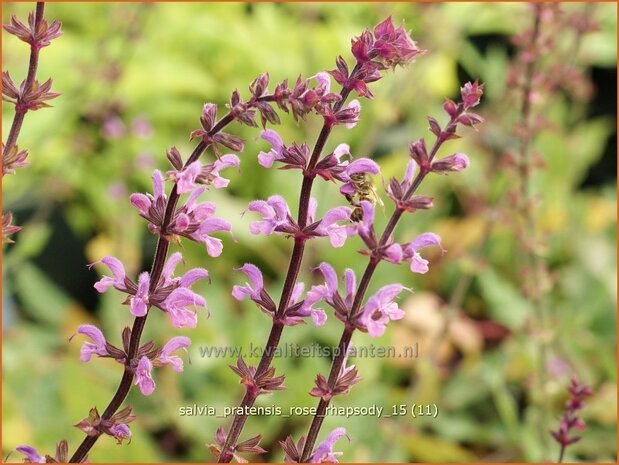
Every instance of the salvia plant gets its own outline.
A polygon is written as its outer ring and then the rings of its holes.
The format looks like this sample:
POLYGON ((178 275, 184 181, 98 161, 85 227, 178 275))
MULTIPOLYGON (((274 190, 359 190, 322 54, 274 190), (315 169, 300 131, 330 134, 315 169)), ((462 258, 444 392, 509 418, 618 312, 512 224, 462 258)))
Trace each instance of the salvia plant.
MULTIPOLYGON (((382 336, 390 322, 405 316, 396 302, 401 293, 412 291, 405 283, 389 283, 370 295, 368 289, 379 266, 406 264, 413 273, 427 273, 430 262, 421 255, 424 248, 435 247, 444 254, 439 235, 426 231, 414 237, 396 237, 396 227, 403 215, 432 208, 434 199, 417 192, 427 176, 463 171, 470 164, 466 154, 454 151, 445 156, 438 154, 443 145, 458 138, 461 126, 474 127, 484 119, 473 111, 480 102, 484 86, 473 81, 462 85, 459 101, 445 100, 443 118, 428 117, 430 138, 411 141, 400 178, 388 180, 386 188, 392 214, 382 231, 374 222, 379 195, 372 178, 380 175, 380 167, 373 159, 356 156, 345 142, 326 152, 325 148, 330 136, 343 134, 340 128, 353 129, 361 117, 361 99, 372 100, 373 86, 391 70, 407 65, 424 53, 405 29, 388 18, 352 39, 352 60, 338 55, 334 69, 270 86, 269 73, 263 73, 250 84, 247 98, 235 89, 224 111, 212 102, 203 105, 199 127, 189 135, 198 142, 190 154, 182 154, 175 146, 166 151, 170 169, 152 172, 152 192, 131 194, 129 201, 158 240, 150 270, 129 277, 121 260, 109 255, 90 265, 107 271, 95 285, 97 292, 115 292, 134 320, 119 335, 105 334, 97 327, 87 323, 76 328, 73 338, 82 342, 80 359, 109 358, 118 362, 121 374, 118 387, 105 409, 93 406, 86 416, 75 424, 86 436, 71 455, 66 441, 59 441, 54 456, 39 454, 31 445, 16 448, 31 462, 84 462, 95 443, 105 434, 120 443, 131 440, 130 424, 136 417, 130 405, 122 405, 134 385, 146 397, 156 389, 155 372, 163 368, 183 372, 182 354, 192 344, 188 336, 176 336, 161 345, 141 338, 151 312, 162 311, 175 329, 194 328, 208 301, 191 288, 197 281, 214 279, 204 267, 176 272, 183 259, 181 252, 170 250, 187 240, 203 244, 208 256, 215 259, 224 252, 219 234, 231 232, 231 223, 217 216, 217 204, 204 199, 209 189, 225 189, 229 184, 224 171, 239 166, 245 141, 226 129, 233 122, 262 129, 258 136, 268 145, 256 156, 263 169, 280 168, 297 177, 300 188, 299 199, 293 206, 280 194, 250 202, 244 213, 253 219, 248 229, 254 235, 282 235, 290 240, 292 249, 283 288, 278 296, 268 289, 259 266, 247 262, 236 271, 248 281, 231 289, 234 300, 250 299, 273 322, 259 364, 252 367, 241 356, 232 367, 245 391, 239 406, 251 407, 259 396, 284 389, 285 375, 277 373, 271 363, 285 328, 307 323, 318 327, 326 323, 328 306, 342 327, 338 354, 334 358, 329 373, 317 374, 310 395, 318 400, 317 412, 306 434, 297 440, 289 436, 280 442, 287 462, 336 462, 340 453, 334 450, 337 441, 348 436, 343 426, 331 431, 317 444, 325 412, 334 396, 346 394, 361 380, 358 368, 347 361, 354 332, 361 332, 374 339, 382 336), (337 270, 327 261, 310 265, 322 275, 322 283, 308 287, 298 279, 308 241, 320 241, 324 247, 340 248, 349 240, 358 241, 368 262, 364 270, 337 270), (287 141, 267 125, 279 124, 281 113, 289 113, 298 125, 315 116, 323 121, 314 143, 287 141), (314 184, 321 184, 340 193, 340 205, 324 211, 312 195, 314 184), (215 158, 209 162, 199 159, 210 148, 215 158), (340 90, 332 90, 334 80, 340 90)), ((40 85, 34 79, 38 50, 60 34, 60 23, 47 24, 42 18, 43 4, 39 4, 27 27, 15 18, 4 28, 30 44, 35 58, 25 83, 18 90, 5 73, 4 94, 16 104, 17 131, 11 131, 4 154, 13 149, 24 112, 45 106, 44 101, 57 95, 50 92, 51 81, 40 85)), ((248 409, 239 409, 230 426, 219 428, 209 449, 219 462, 244 461, 243 454, 262 454, 261 435, 241 440, 248 409)), ((6 166, 20 166, 26 156, 15 154, 6 166)))

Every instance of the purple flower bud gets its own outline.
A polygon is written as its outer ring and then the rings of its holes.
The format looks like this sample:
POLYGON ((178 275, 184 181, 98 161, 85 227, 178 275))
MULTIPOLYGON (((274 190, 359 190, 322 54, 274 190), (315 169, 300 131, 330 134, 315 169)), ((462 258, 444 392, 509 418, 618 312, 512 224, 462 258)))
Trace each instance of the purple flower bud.
POLYGON ((346 435, 346 429, 341 427, 333 430, 324 441, 319 444, 314 451, 310 459, 310 463, 339 463, 337 457, 341 456, 343 452, 334 452, 333 448, 338 440, 346 435))
POLYGON ((480 102, 481 97, 483 92, 484 85, 475 81, 474 83, 468 82, 461 88, 461 95, 463 104, 465 109, 471 108, 477 106, 480 102))
POLYGON ((458 171, 465 169, 469 166, 469 160, 465 153, 456 153, 454 154, 435 161, 432 164, 432 171, 439 173, 458 171))
POLYGON ((425 171, 429 171, 429 159, 424 138, 414 142, 409 145, 409 153, 412 159, 425 171))
POLYGON ((209 131, 211 130, 215 123, 216 118, 217 114, 217 105, 212 103, 205 103, 203 107, 202 114, 200 118, 201 123, 204 130, 209 131))
POLYGON ((149 297, 150 277, 148 272, 142 272, 138 279, 138 284, 136 293, 130 299, 130 307, 132 315, 139 317, 145 316, 148 310, 149 304, 149 297))
POLYGON ((341 120, 346 124, 347 129, 351 129, 355 127, 359 121, 359 117, 361 109, 361 104, 357 99, 353 99, 342 111, 347 111, 346 117, 341 120))

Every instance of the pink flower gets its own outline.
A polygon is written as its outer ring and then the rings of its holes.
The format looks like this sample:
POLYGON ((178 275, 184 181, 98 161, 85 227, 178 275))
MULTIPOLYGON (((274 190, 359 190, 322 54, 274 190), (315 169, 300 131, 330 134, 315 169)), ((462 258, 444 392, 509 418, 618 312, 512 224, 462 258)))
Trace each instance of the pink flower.
POLYGON ((179 172, 175 172, 174 177, 176 181, 177 187, 177 192, 180 194, 184 194, 190 192, 195 188, 195 184, 196 180, 202 169, 202 165, 199 161, 195 161, 189 165, 179 172))
POLYGON ((126 132, 125 124, 123 122, 118 116, 113 116, 106 119, 103 124, 102 129, 102 133, 104 138, 112 140, 114 139, 118 139, 124 136, 126 132))
POLYGON ((186 308, 190 306, 206 306, 206 302, 204 298, 185 287, 179 287, 170 293, 168 297, 163 302, 161 306, 169 315, 172 325, 177 328, 187 327, 191 328, 195 328, 197 324, 197 313, 186 308))
POLYGON ((361 312, 360 323, 365 326, 370 336, 374 337, 378 337, 384 334, 387 324, 392 320, 398 320, 404 317, 405 313, 398 306, 393 300, 396 297, 405 289, 401 284, 396 283, 382 287, 377 293, 370 297, 361 312))
POLYGON ((340 427, 333 430, 324 441, 319 444, 314 451, 310 459, 310 463, 339 463, 337 457, 341 456, 343 452, 334 452, 333 448, 336 442, 342 437, 346 436, 346 432, 345 428, 340 427))
POLYGON ((336 310, 336 316, 341 319, 346 318, 352 306, 354 300, 356 289, 356 279, 354 273, 351 269, 347 269, 344 275, 345 289, 346 293, 343 297, 339 294, 338 287, 338 278, 336 273, 332 266, 323 261, 317 268, 321 271, 325 280, 324 284, 318 285, 314 285, 308 292, 301 309, 306 315, 311 315, 316 325, 323 324, 326 319, 326 315, 322 308, 315 308, 314 305, 323 300, 336 310))
POLYGON ((235 166, 239 166, 240 162, 239 158, 234 154, 225 154, 213 162, 208 164, 203 165, 200 161, 197 160, 180 170, 171 171, 167 172, 167 177, 177 183, 177 193, 182 194, 192 192, 197 186, 197 184, 209 184, 218 189, 226 187, 229 183, 229 179, 221 177, 219 173, 222 169, 235 166))
POLYGON ((107 342, 101 330, 95 326, 86 324, 78 327, 77 333, 82 334, 90 338, 93 342, 84 342, 81 348, 81 353, 80 360, 86 362, 90 361, 92 355, 105 356, 109 355, 107 348, 107 342))
POLYGON ((109 434, 115 438, 118 442, 119 445, 124 439, 130 441, 132 435, 131 431, 127 425, 122 423, 118 423, 110 427, 109 434))
POLYGON ((247 210, 258 213, 262 216, 262 220, 251 222, 250 227, 251 233, 256 235, 260 234, 269 235, 275 232, 280 234, 286 231, 286 227, 291 225, 292 219, 289 208, 284 198, 278 195, 275 195, 268 198, 267 201, 259 200, 250 202, 247 210))
POLYGON ((213 186, 218 189, 227 187, 230 181, 226 178, 221 177, 219 174, 220 170, 231 167, 238 167, 240 163, 240 159, 234 154, 226 154, 215 160, 212 164, 212 168, 210 172, 210 176, 212 177, 211 182, 213 186))
POLYGON ((240 301, 249 296, 252 300, 257 301, 261 299, 261 294, 264 286, 262 274, 258 267, 249 263, 237 270, 244 272, 247 276, 250 282, 244 286, 234 285, 232 290, 232 294, 235 299, 240 301))
POLYGON ((138 386, 140 390, 143 395, 148 396, 152 394, 156 386, 151 374, 153 366, 149 358, 145 356, 141 357, 135 370, 135 377, 134 384, 138 386))
POLYGON ((445 252, 441 245, 441 237, 434 233, 428 232, 426 233, 422 233, 404 247, 403 252, 402 259, 410 262, 411 271, 416 273, 425 274, 429 268, 429 262, 421 257, 418 251, 426 247, 433 245, 438 245, 443 253, 445 252))
POLYGON ((342 225, 336 223, 342 221, 348 223, 351 215, 352 209, 348 207, 336 207, 324 213, 325 215, 316 229, 316 233, 323 236, 328 236, 332 246, 336 248, 342 247, 349 236, 350 231, 348 224, 342 225))
POLYGON ((154 195, 149 194, 135 193, 130 196, 130 201, 133 206, 137 208, 141 216, 152 222, 151 212, 151 208, 159 206, 161 208, 165 208, 166 197, 164 193, 164 181, 162 173, 159 170, 155 170, 152 175, 153 187, 154 195))
POLYGON ((291 295, 292 307, 300 307, 294 312, 287 312, 284 320, 284 324, 292 326, 304 322, 306 317, 310 317, 311 321, 314 326, 323 326, 327 319, 326 314, 322 308, 314 308, 312 305, 320 299, 320 295, 315 293, 313 295, 311 289, 308 293, 305 300, 301 301, 300 297, 303 292, 305 287, 304 283, 297 283, 291 295), (317 295, 318 299, 313 298, 317 295))
POLYGON ((345 125, 346 125, 347 129, 351 129, 356 126, 358 122, 361 109, 361 103, 356 99, 354 99, 347 105, 346 109, 350 111, 351 115, 347 117, 345 125))
POLYGON ((46 463, 46 459, 37 452, 33 447, 26 445, 22 445, 17 447, 16 446, 16 450, 25 456, 24 462, 29 463, 46 463))
POLYGON ((354 181, 351 180, 351 176, 362 174, 377 174, 381 171, 379 167, 373 160, 366 158, 360 158, 351 162, 350 164, 346 164, 343 173, 341 173, 340 178, 344 182, 339 191, 344 195, 354 195, 357 191, 358 188, 354 181))
POLYGON ((283 151, 284 145, 282 139, 276 131, 268 129, 261 132, 260 137, 271 144, 272 148, 269 152, 265 152, 261 151, 258 155, 258 160, 260 165, 266 168, 270 168, 273 164, 274 161, 281 160, 284 158, 283 151))
POLYGON ((151 280, 148 272, 141 273, 136 284, 126 276, 121 262, 113 257, 106 257, 102 260, 113 272, 115 278, 105 277, 94 286, 101 292, 105 291, 109 286, 113 286, 120 291, 129 294, 129 298, 123 303, 130 305, 130 310, 133 315, 141 317, 146 315, 150 306, 155 306, 168 313, 172 322, 175 327, 195 327, 197 323, 197 316, 195 312, 185 308, 190 305, 205 306, 206 302, 202 297, 196 294, 189 289, 196 281, 210 277, 208 271, 202 268, 195 268, 188 271, 181 277, 172 276, 177 265, 182 259, 182 255, 177 251, 169 257, 164 264, 159 281, 151 293, 151 280))
POLYGON ((171 354, 177 350, 182 349, 186 350, 192 342, 188 337, 176 336, 168 341, 161 350, 160 355, 154 360, 159 364, 170 364, 176 372, 183 372, 183 362, 181 358, 171 354))
POLYGON ((98 262, 89 265, 90 268, 95 264, 100 262, 104 264, 109 268, 113 275, 113 277, 104 276, 101 280, 94 284, 95 289, 100 293, 104 292, 111 286, 122 292, 127 292, 126 279, 127 279, 124 267, 121 261, 114 257, 106 256, 98 262))

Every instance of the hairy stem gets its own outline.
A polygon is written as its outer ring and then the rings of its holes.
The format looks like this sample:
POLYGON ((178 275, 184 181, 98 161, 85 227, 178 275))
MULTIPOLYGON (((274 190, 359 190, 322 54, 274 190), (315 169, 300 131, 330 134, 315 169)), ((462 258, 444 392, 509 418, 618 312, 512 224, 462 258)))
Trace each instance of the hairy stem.
MULTIPOLYGON (((298 277, 303 257, 305 246, 305 238, 296 238, 277 311, 273 318, 273 323, 266 346, 256 371, 256 376, 260 376, 269 369, 275 352, 278 346, 284 326, 281 320, 288 306, 290 298, 298 277)), ((240 405, 242 409, 235 416, 218 459, 219 464, 229 462, 233 459, 232 453, 247 419, 247 408, 253 406, 257 396, 246 393, 243 398, 240 405)), ((297 223, 302 230, 306 226, 310 199, 315 175, 304 175, 299 198, 299 206, 297 223)), ((319 160, 325 145, 332 130, 332 125, 325 121, 320 132, 307 165, 306 172, 312 172, 319 160)), ((334 111, 339 111, 348 97, 351 90, 345 88, 340 92, 341 98, 334 106, 334 111)), ((352 78, 358 71, 359 67, 355 66, 351 73, 352 78)))

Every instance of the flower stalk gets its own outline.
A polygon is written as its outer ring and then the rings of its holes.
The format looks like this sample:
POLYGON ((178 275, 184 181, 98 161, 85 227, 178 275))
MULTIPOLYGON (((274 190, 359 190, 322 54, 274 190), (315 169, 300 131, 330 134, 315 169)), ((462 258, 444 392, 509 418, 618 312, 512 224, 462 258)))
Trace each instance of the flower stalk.
MULTIPOLYGON (((2 72, 2 88, 3 100, 10 102, 16 107, 7 139, 2 145, 2 178, 6 174, 14 174, 16 169, 29 165, 26 161, 28 150, 19 150, 17 141, 27 112, 50 106, 45 102, 61 95, 51 91, 52 80, 50 79, 41 84, 36 79, 39 60, 40 50, 50 44, 52 40, 62 35, 60 21, 53 21, 50 25, 44 18, 45 2, 38 2, 34 13, 30 13, 28 24, 26 25, 13 16, 9 24, 3 26, 6 31, 30 45, 30 52, 28 70, 25 80, 17 87, 13 81, 8 71, 2 72)), ((7 212, 2 215, 2 234, 3 242, 14 242, 8 237, 22 228, 12 224, 12 212, 7 212)))
MULTIPOLYGON (((439 150, 446 141, 454 138, 458 124, 483 122, 480 116, 474 114, 466 116, 472 120, 464 119, 465 111, 478 104, 482 92, 483 86, 468 83, 462 90, 463 102, 456 107, 450 100, 444 105, 451 117, 445 128, 441 130, 435 119, 429 118, 431 130, 437 136, 429 153, 425 151, 425 144, 411 143, 411 156, 419 166, 419 172, 408 186, 403 195, 397 199, 396 207, 385 228, 375 249, 371 254, 355 294, 355 298, 347 318, 344 322, 344 328, 338 344, 338 352, 332 363, 328 378, 327 393, 335 390, 347 357, 353 334, 358 327, 357 321, 362 313, 362 304, 373 275, 381 260, 381 256, 374 252, 382 249, 392 241, 393 232, 402 216, 407 210, 406 205, 412 198, 427 175, 435 169, 444 170, 454 168, 444 161, 434 162, 435 157, 439 150)), ((305 441, 303 451, 299 463, 306 462, 312 458, 315 443, 332 397, 331 395, 323 395, 320 399, 305 441)), ((468 165, 468 158, 465 164, 455 170, 459 170, 468 165)), ((392 181, 391 187, 396 186, 392 181)))

